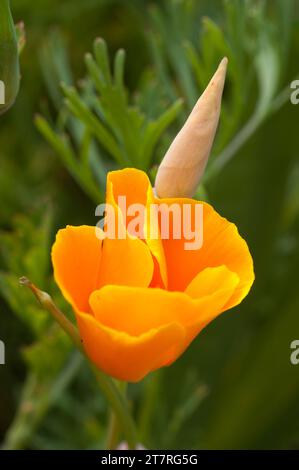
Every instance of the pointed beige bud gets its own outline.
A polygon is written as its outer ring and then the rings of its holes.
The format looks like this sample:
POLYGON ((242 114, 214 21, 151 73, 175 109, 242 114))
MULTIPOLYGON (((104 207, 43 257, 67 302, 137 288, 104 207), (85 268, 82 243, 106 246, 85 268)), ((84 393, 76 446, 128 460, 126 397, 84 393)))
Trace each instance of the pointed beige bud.
POLYGON ((214 139, 220 115, 222 94, 225 80, 228 59, 224 58, 221 62, 218 68, 207 87, 197 102, 182 129, 175 138, 163 159, 158 170, 155 183, 155 187, 158 197, 193 197, 206 166, 214 139))

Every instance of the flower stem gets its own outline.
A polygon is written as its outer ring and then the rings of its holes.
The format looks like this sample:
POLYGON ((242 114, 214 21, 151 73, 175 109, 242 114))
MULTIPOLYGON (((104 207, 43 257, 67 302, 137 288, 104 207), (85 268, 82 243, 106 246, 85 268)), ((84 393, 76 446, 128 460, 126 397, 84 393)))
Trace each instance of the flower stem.
MULTIPOLYGON (((97 381, 102 391, 113 410, 123 430, 126 439, 130 448, 135 450, 137 443, 137 434, 135 424, 129 410, 128 405, 124 396, 111 378, 101 371, 99 369, 93 368, 97 381)), ((56 321, 69 336, 77 348, 85 355, 78 330, 73 324, 57 307, 50 296, 36 287, 31 281, 24 277, 20 278, 20 284, 27 287, 31 290, 42 306, 46 310, 51 314, 56 321)))
POLYGON ((109 418, 109 422, 107 435, 106 448, 108 450, 115 450, 117 446, 119 438, 119 423, 115 414, 114 411, 111 410, 109 418))
POLYGON ((124 433, 127 442, 130 449, 135 449, 138 441, 136 427, 131 415, 124 395, 120 391, 113 381, 108 377, 104 373, 98 369, 95 369, 95 374, 98 382, 103 392, 106 396, 116 415, 120 423, 124 433))
MULTIPOLYGON (((119 422, 116 415, 115 414, 114 410, 111 410, 109 418, 109 423, 107 435, 106 448, 108 450, 112 450, 116 449, 119 442, 119 438, 120 430, 119 422)), ((116 384, 118 388, 124 399, 125 401, 126 399, 127 382, 125 382, 117 381, 116 384)))
POLYGON ((19 281, 21 285, 28 287, 33 293, 44 309, 48 311, 52 316, 55 320, 68 335, 71 339, 77 348, 84 353, 81 341, 80 336, 77 329, 74 325, 58 308, 54 303, 52 299, 48 293, 42 291, 35 286, 30 280, 25 277, 21 277, 19 281))

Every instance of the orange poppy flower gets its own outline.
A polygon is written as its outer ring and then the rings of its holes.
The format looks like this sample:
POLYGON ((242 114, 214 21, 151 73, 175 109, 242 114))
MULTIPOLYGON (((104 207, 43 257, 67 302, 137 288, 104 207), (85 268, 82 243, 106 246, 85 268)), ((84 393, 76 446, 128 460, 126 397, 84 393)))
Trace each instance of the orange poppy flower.
MULTIPOLYGON (((204 327, 222 312, 239 304, 249 291, 254 280, 253 263, 247 244, 239 234, 236 226, 220 216, 209 204, 184 198, 159 199, 155 197, 149 179, 144 172, 134 169, 126 169, 109 173, 107 179, 107 202, 114 208, 117 220, 120 224, 124 223, 124 215, 117 205, 118 196, 126 196, 128 204, 139 203, 147 208, 152 204, 190 204, 192 218, 197 204, 203 204, 203 245, 195 250, 185 250, 185 237, 175 238, 170 222, 169 238, 150 239, 147 215, 144 222, 144 239, 138 238, 128 232, 128 223, 125 228, 127 236, 123 239, 97 238, 95 228, 90 226, 68 227, 58 232, 52 251, 52 257, 55 279, 65 297, 73 307, 84 347, 88 356, 101 370, 118 379, 134 382, 141 380, 148 373, 174 362, 204 327)), ((161 219, 157 227, 161 230, 161 219)))

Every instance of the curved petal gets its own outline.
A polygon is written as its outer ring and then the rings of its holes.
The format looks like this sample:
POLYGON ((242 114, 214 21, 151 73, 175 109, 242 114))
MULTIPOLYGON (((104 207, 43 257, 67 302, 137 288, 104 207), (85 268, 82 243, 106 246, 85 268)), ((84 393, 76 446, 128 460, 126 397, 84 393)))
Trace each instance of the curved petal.
POLYGON ((119 240, 109 240, 108 247, 106 244, 107 240, 98 239, 95 227, 87 226, 67 227, 58 231, 55 242, 52 248, 52 262, 54 270, 54 277, 64 296, 76 309, 86 312, 90 312, 89 297, 92 292, 107 283, 133 285, 144 287, 148 286, 152 280, 154 267, 153 260, 149 249, 143 242, 129 239, 119 240))
POLYGON ((238 276, 223 266, 216 268, 209 268, 203 271, 193 280, 184 293, 155 288, 146 288, 119 286, 106 286, 91 293, 89 302, 91 310, 95 318, 105 326, 127 333, 133 336, 137 336, 155 328, 174 322, 186 327, 201 321, 206 322, 222 311, 225 304, 234 291, 239 281, 238 276))
POLYGON ((186 213, 186 217, 181 217, 181 221, 175 220, 174 215, 170 212, 170 233, 168 239, 163 239, 163 243, 168 273, 168 289, 173 290, 179 290, 184 291, 199 272, 206 268, 224 265, 231 271, 236 273, 240 280, 233 295, 229 300, 225 308, 230 308, 238 304, 247 295, 254 280, 253 263, 248 247, 245 241, 240 235, 235 225, 219 215, 209 204, 187 199, 160 199, 159 204, 165 204, 169 207, 175 204, 181 207, 181 214, 184 214, 184 205, 188 205, 189 209, 186 213), (200 235, 198 231, 202 231, 202 246, 195 249, 186 249, 186 244, 194 241, 200 235), (193 240, 186 236, 186 230, 189 226, 190 234, 194 230, 193 240), (182 238, 175 239, 175 229, 182 232, 182 238), (202 207, 202 220, 198 215, 197 208, 202 207))
POLYGON ((90 306, 95 318, 104 325, 118 331, 123 332, 136 337, 149 331, 149 330, 161 327, 173 322, 183 325, 188 322, 188 319, 194 311, 194 306, 191 299, 186 294, 178 292, 170 292, 163 289, 155 288, 138 288, 119 286, 104 286, 104 287, 92 293, 90 297, 90 306))
POLYGON ((96 321, 104 326, 120 333, 124 333, 135 338, 145 334, 150 331, 155 330, 173 323, 180 325, 185 330, 185 338, 172 361, 182 352, 203 327, 223 311, 223 307, 234 291, 239 281, 238 276, 224 267, 204 270, 195 282, 187 288, 189 294, 180 292, 172 292, 161 289, 134 288, 119 286, 106 286, 99 290, 92 293, 90 297, 90 306, 96 321), (215 287, 219 280, 219 285, 215 287))
POLYGON ((84 348, 88 356, 95 365, 106 373, 118 379, 131 382, 135 382, 140 380, 150 372, 165 365, 175 358, 180 348, 185 336, 183 328, 179 325, 175 323, 170 324, 157 329, 153 329, 137 337, 112 329, 100 323, 91 315, 77 312, 77 320, 84 348))
POLYGON ((102 261, 100 271, 98 288, 107 284, 134 286, 146 287, 150 284, 153 277, 154 265, 151 253, 147 245, 140 240, 129 237, 124 239, 109 239, 105 238, 103 242, 102 261))
POLYGON ((185 293, 194 299, 199 299, 204 296, 211 295, 224 287, 228 288, 230 287, 235 288, 239 282, 239 278, 237 274, 230 271, 225 265, 211 268, 206 268, 198 273, 192 280, 189 284, 185 290, 185 293))
POLYGON ((111 205, 115 210, 117 219, 119 223, 124 225, 130 236, 135 239, 137 238, 130 227, 135 228, 134 232, 136 232, 136 228, 134 223, 134 219, 139 212, 144 217, 140 217, 141 227, 137 226, 137 230, 141 232, 138 241, 140 244, 144 240, 158 263, 156 266, 160 270, 160 274, 155 271, 155 278, 161 278, 165 287, 167 286, 167 275, 165 259, 163 247, 159 235, 158 221, 151 213, 151 207, 154 208, 155 200, 152 187, 148 177, 143 171, 132 168, 125 168, 127 169, 109 172, 107 176, 107 188, 106 203, 111 205))
MULTIPOLYGON (((134 168, 126 168, 121 170, 112 171, 107 174, 107 179, 106 202, 112 204, 118 204, 119 198, 125 196, 126 198, 126 205, 127 207, 134 204, 139 203, 145 206, 147 202, 148 192, 150 182, 148 177, 145 172, 134 168)), ((125 216, 124 212, 122 216, 125 216)))
POLYGON ((99 270, 101 262, 102 250, 102 240, 96 237, 95 227, 87 226, 82 226, 76 227, 72 226, 68 226, 64 229, 59 230, 56 236, 56 240, 52 248, 52 260, 55 280, 62 292, 65 298, 75 307, 80 310, 89 312, 89 297, 92 291, 99 287, 99 270))

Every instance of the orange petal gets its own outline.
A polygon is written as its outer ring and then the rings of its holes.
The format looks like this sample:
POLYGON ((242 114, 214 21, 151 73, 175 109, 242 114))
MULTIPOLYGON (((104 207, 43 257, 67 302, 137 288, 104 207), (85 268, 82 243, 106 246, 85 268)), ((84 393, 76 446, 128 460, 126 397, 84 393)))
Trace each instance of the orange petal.
POLYGON ((211 268, 206 268, 197 274, 192 280, 185 290, 185 293, 194 299, 199 299, 204 296, 211 295, 224 288, 235 287, 239 282, 239 278, 237 274, 230 271, 225 265, 211 268))
POLYGON ((118 197, 126 196, 126 203, 127 207, 134 204, 139 203, 145 206, 147 202, 148 190, 150 183, 148 177, 145 172, 132 168, 127 168, 120 170, 108 172, 107 179, 106 202, 113 205, 118 203, 118 197))
POLYGON ((90 306, 95 318, 100 322, 106 326, 133 336, 138 336, 151 330, 173 322, 179 323, 183 325, 194 308, 191 300, 186 294, 179 292, 170 292, 163 289, 153 288, 138 288, 119 286, 106 286, 93 292, 90 297, 90 306))
POLYGON ((125 239, 105 239, 103 242, 103 250, 98 287, 108 284, 146 287, 150 284, 153 276, 154 269, 154 265, 151 253, 147 245, 139 239, 133 239, 129 237, 125 239))
MULTIPOLYGON (((196 250, 185 250, 185 242, 191 242, 183 236, 181 239, 173 239, 172 223, 174 218, 170 215, 170 226, 171 230, 169 239, 164 239, 163 244, 165 253, 168 272, 168 288, 171 290, 180 290, 184 291, 199 272, 206 268, 224 265, 231 271, 236 273, 240 280, 238 285, 234 293, 225 308, 229 308, 240 303, 243 298, 247 295, 254 280, 253 263, 248 247, 245 241, 238 232, 237 227, 218 214, 209 204, 202 202, 198 202, 191 199, 160 199, 159 202, 167 204, 169 206, 174 203, 178 204, 182 207, 185 204, 190 204, 191 210, 192 231, 196 226, 195 221, 195 209, 196 205, 201 204, 203 208, 203 223, 199 230, 203 229, 203 243, 202 247, 196 250)), ((183 220, 182 222, 181 229, 183 234, 183 220)))
POLYGON ((54 277, 64 296, 73 306, 80 310, 88 312, 90 310, 88 302, 91 292, 99 287, 99 268, 101 263, 102 245, 102 241, 96 238, 95 227, 87 226, 80 226, 78 227, 69 226, 58 231, 55 242, 52 249, 52 261, 54 269, 54 277))
MULTIPOLYGON (((200 288, 203 297, 194 299, 185 293, 177 292, 171 292, 161 289, 132 288, 120 286, 106 286, 99 290, 92 293, 90 297, 90 304, 95 320, 103 327, 135 339, 147 334, 148 332, 155 331, 173 324, 180 325, 184 332, 184 338, 168 357, 166 364, 173 362, 186 348, 198 333, 223 310, 223 307, 234 291, 239 281, 238 276, 224 267, 205 270, 198 279, 200 286, 196 286, 196 281, 193 282, 193 286, 189 286, 189 290, 200 294, 200 288), (216 281, 221 281, 215 290, 216 281)), ((99 355, 103 354, 100 347, 99 355)), ((155 356, 155 349, 151 352, 155 356)))
POLYGON ((179 292, 172 292, 157 288, 147 288, 116 286, 106 286, 93 292, 90 297, 90 306, 95 318, 106 326, 133 336, 137 336, 148 331, 173 322, 179 323, 185 327, 202 320, 206 321, 216 313, 220 313, 224 305, 223 301, 217 301, 217 306, 212 299, 220 299, 224 294, 226 302, 240 280, 237 275, 228 270, 225 266, 216 268, 208 268, 201 272, 188 287, 185 293, 179 292), (211 305, 208 304, 211 299, 211 305))
POLYGON ((127 168, 122 170, 109 172, 107 176, 107 190, 106 203, 114 207, 117 215, 117 221, 120 218, 130 235, 130 227, 135 214, 127 215, 126 210, 134 205, 140 205, 144 208, 142 233, 140 238, 145 241, 154 257, 157 261, 160 272, 160 277, 158 273, 154 276, 162 279, 164 286, 167 286, 167 275, 165 259, 162 243, 159 236, 159 230, 158 223, 155 224, 155 219, 150 217, 150 208, 152 204, 156 204, 152 188, 149 179, 145 173, 139 170, 132 168, 127 168), (126 208, 122 208, 122 204, 118 206, 119 200, 124 197, 126 198, 125 204, 126 208), (152 233, 157 234, 156 238, 150 236, 152 233))
POLYGON ((224 311, 230 308, 230 300, 235 292, 240 280, 237 274, 232 272, 225 266, 218 266, 220 267, 207 268, 200 272, 191 282, 186 288, 185 293, 195 300, 197 307, 202 313, 194 321, 189 323, 188 334, 187 341, 191 341, 201 330, 217 316, 224 311))
POLYGON ((81 313, 77 313, 77 320, 83 344, 87 354, 93 363, 106 373, 118 379, 131 382, 135 382, 140 380, 151 371, 163 366, 175 357, 184 339, 184 330, 177 324, 173 323, 160 328, 151 330, 137 337, 112 329, 100 323, 92 315, 81 313))

